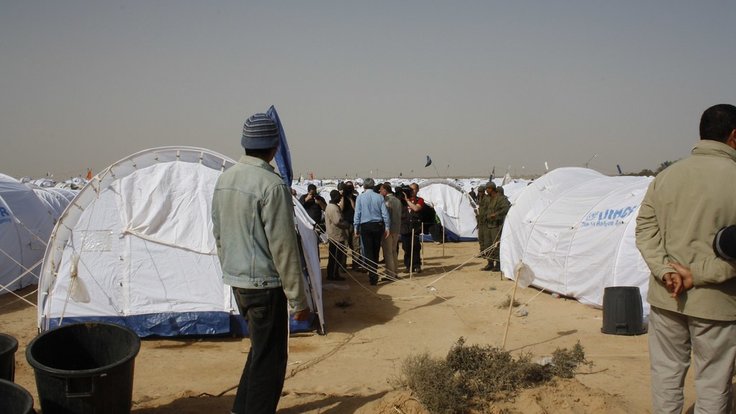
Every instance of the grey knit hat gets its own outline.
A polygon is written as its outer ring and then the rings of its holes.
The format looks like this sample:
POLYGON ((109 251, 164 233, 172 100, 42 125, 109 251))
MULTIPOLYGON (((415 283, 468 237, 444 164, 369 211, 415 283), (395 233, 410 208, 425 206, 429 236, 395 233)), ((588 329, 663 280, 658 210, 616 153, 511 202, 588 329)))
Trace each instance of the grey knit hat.
POLYGON ((275 122, 270 117, 263 113, 257 113, 248 118, 244 123, 241 144, 245 149, 266 149, 278 147, 279 142, 279 129, 275 122))

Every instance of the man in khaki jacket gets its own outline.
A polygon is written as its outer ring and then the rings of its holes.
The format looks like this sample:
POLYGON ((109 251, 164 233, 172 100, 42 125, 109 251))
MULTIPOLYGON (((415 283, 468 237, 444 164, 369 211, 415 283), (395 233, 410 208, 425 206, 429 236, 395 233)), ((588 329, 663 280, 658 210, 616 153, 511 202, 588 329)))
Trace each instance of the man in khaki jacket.
POLYGON ((722 227, 736 223, 736 106, 722 104, 711 107, 703 113, 700 124, 700 142, 693 148, 691 156, 672 165, 658 175, 651 184, 642 202, 637 220, 636 243, 651 272, 648 297, 651 308, 649 324, 649 343, 653 413, 681 413, 683 406, 683 383, 690 364, 692 351, 697 397, 694 413, 731 413, 732 388, 731 383, 736 353, 736 264, 717 257, 712 247, 714 236, 722 227))

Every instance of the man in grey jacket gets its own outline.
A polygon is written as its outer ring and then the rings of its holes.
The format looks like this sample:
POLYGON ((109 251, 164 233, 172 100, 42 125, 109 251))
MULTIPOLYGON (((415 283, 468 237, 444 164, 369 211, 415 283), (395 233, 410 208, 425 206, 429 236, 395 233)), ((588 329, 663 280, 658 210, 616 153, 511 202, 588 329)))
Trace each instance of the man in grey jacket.
POLYGON ((279 128, 266 114, 255 114, 245 121, 241 143, 245 149, 245 154, 237 163, 221 174, 215 187, 212 204, 213 229, 225 284, 231 285, 241 314, 247 319, 251 346, 234 401, 232 413, 275 413, 284 383, 288 352, 288 302, 296 320, 305 320, 309 317, 295 227, 292 196, 288 188, 269 163, 275 156, 279 143, 279 128))
POLYGON ((717 256, 712 246, 714 237, 720 229, 736 222, 736 106, 722 104, 711 107, 702 114, 700 125, 700 141, 694 148, 690 157, 675 163, 657 175, 650 185, 641 205, 637 219, 636 244, 651 271, 648 295, 651 310, 649 322, 649 344, 653 413, 681 413, 683 406, 683 384, 692 356, 697 396, 694 413, 731 413, 732 389, 731 383, 736 357, 736 274, 735 263, 717 256))

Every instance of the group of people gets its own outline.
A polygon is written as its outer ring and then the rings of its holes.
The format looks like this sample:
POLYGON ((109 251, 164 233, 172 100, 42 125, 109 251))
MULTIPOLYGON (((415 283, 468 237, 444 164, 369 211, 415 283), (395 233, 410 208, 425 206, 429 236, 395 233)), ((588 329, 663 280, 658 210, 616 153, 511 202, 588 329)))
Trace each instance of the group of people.
POLYGON ((493 181, 489 181, 487 184, 479 186, 478 190, 477 201, 478 206, 476 218, 477 222, 478 238, 480 246, 480 256, 487 260, 487 265, 481 269, 487 271, 500 271, 500 242, 504 221, 511 205, 508 199, 504 194, 503 187, 496 185, 493 181))
MULTIPOLYGON (((732 381, 736 356, 736 228, 736 106, 723 104, 706 109, 700 120, 700 140, 689 157, 663 170, 652 182, 642 202, 637 219, 636 244, 651 271, 648 298, 650 304, 649 341, 653 412, 680 413, 683 408, 683 384, 692 359, 695 371, 696 413, 732 413, 732 381)), ((231 413, 275 413, 283 385, 287 360, 288 308, 296 321, 309 318, 295 229, 292 193, 270 164, 279 146, 279 126, 265 114, 255 114, 245 121, 241 142, 246 152, 236 164, 221 174, 216 185, 212 203, 213 230, 225 283, 231 286, 241 314, 247 318, 251 344, 231 413)), ((397 252, 399 239, 404 246, 404 265, 421 271, 418 236, 413 218, 423 207, 415 184, 411 190, 394 191, 387 182, 377 187, 372 179, 365 179, 364 192, 357 196, 350 181, 330 194, 329 204, 316 195, 316 188, 304 196, 304 203, 312 203, 325 212, 325 225, 331 242, 351 244, 353 236, 358 237, 371 284, 378 283, 376 267, 380 248, 384 249, 387 273, 398 276, 397 252)), ((498 268, 498 249, 492 247, 499 239, 509 202, 491 181, 482 189, 478 212, 479 237, 482 253, 489 252, 487 270, 498 268)), ((338 277, 337 264, 345 259, 336 250, 329 275, 338 277)))
POLYGON ((382 250, 387 278, 391 279, 400 278, 398 254, 400 242, 404 252, 403 263, 406 270, 421 273, 421 254, 422 210, 427 208, 424 200, 416 194, 419 188, 416 183, 395 189, 388 181, 377 186, 373 178, 366 178, 363 182, 363 192, 358 195, 351 180, 339 184, 338 189, 330 191, 330 200, 324 214, 326 231, 329 239, 327 274, 327 280, 338 281, 345 280, 338 269, 347 267, 347 251, 352 251, 352 270, 367 270, 370 285, 376 285, 379 281, 377 265, 382 250))

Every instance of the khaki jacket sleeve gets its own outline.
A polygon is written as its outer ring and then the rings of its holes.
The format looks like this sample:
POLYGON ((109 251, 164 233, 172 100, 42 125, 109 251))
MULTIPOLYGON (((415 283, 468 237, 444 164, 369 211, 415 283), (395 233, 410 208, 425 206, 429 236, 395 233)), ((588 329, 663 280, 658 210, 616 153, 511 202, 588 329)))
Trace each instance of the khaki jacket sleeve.
POLYGON ((693 278, 693 284, 696 286, 701 286, 711 284, 717 284, 722 283, 736 277, 736 269, 732 263, 722 260, 714 255, 713 257, 705 260, 693 263, 690 268, 693 278))
POLYGON ((653 275, 660 281, 665 274, 674 272, 673 268, 667 264, 669 259, 665 249, 664 244, 654 208, 651 199, 651 195, 654 181, 650 186, 641 204, 639 212, 636 221, 636 244, 643 258, 653 275))
POLYGON ((285 184, 273 187, 265 197, 261 212, 265 233, 268 240, 268 246, 281 281, 286 296, 293 311, 300 311, 308 308, 304 285, 299 248, 296 234, 292 196, 285 184))

